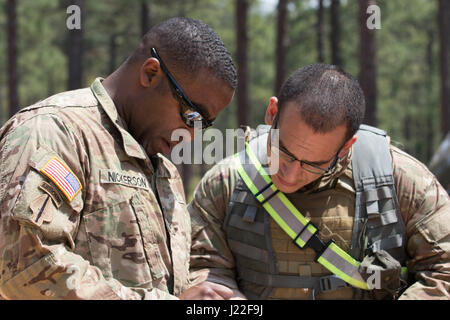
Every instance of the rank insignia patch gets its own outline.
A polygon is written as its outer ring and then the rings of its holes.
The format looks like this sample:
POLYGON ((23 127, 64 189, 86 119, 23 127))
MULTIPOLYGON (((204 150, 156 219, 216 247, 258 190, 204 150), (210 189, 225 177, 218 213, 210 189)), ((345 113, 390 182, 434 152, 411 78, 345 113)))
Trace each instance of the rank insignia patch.
POLYGON ((58 188, 62 191, 69 201, 72 201, 73 199, 78 193, 82 188, 81 183, 75 175, 58 157, 54 156, 48 161, 40 171, 53 181, 58 188))

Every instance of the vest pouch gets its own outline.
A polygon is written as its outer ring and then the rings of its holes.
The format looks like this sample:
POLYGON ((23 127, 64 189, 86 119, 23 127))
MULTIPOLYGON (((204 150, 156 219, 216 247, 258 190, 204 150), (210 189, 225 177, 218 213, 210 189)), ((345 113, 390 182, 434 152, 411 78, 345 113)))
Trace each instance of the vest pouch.
POLYGON ((394 298, 405 287, 406 283, 401 277, 402 269, 400 262, 395 259, 385 250, 381 250, 365 256, 359 267, 359 271, 363 278, 371 289, 380 289, 388 291, 394 298))

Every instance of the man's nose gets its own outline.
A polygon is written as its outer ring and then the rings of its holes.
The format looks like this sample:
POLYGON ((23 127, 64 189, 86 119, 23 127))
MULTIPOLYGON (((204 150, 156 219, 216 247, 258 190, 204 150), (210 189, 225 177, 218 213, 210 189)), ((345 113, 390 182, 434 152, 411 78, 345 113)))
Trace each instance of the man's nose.
POLYGON ((283 171, 285 180, 289 180, 286 182, 292 183, 296 182, 298 178, 302 173, 303 169, 299 161, 294 161, 283 164, 283 171))

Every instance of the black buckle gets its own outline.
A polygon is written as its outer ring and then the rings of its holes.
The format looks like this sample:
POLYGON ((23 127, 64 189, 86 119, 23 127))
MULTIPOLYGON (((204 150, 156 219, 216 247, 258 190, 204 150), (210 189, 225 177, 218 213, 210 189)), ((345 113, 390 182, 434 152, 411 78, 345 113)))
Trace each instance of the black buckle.
POLYGON ((278 188, 275 192, 274 192, 268 197, 263 200, 264 201, 260 201, 256 198, 260 195, 266 190, 272 186, 273 184, 272 180, 271 182, 264 187, 260 190, 254 195, 257 200, 263 205, 279 192, 278 188))
POLYGON ((319 287, 321 292, 324 292, 337 290, 343 288, 349 287, 349 286, 345 281, 334 275, 329 275, 331 276, 326 276, 319 278, 319 287))
POLYGON ((266 190, 272 186, 273 184, 272 180, 270 183, 265 186, 259 191, 255 194, 255 197, 259 196, 261 194, 266 190))
POLYGON ((316 263, 326 249, 333 243, 335 243, 336 242, 332 239, 331 239, 326 243, 325 243, 317 236, 316 236, 318 240, 320 243, 320 248, 321 249, 317 250, 313 248, 316 252, 316 256, 315 261, 316 263))
POLYGON ((317 235, 319 228, 310 221, 308 221, 308 222, 300 231, 294 239, 293 241, 295 245, 301 249, 312 248, 316 253, 315 263, 318 259, 322 254, 330 245, 331 243, 335 243, 333 239, 331 239, 326 243, 317 235), (316 231, 311 237, 305 244, 303 248, 299 246, 296 242, 296 241, 300 236, 303 232, 310 224, 316 228, 316 231))
POLYGON ((303 249, 307 247, 307 245, 311 239, 317 233, 319 229, 317 226, 310 221, 308 221, 308 223, 304 226, 293 240, 294 244, 301 249, 303 249), (316 233, 306 242, 304 247, 303 248, 298 245, 296 241, 308 226, 308 225, 312 225, 316 229, 316 233))

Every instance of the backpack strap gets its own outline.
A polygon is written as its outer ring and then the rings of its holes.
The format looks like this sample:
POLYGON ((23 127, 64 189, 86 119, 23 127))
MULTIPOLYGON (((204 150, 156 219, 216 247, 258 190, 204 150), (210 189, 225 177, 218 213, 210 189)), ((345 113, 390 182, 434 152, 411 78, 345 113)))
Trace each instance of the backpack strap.
POLYGON ((352 163, 353 177, 356 190, 356 198, 353 234, 351 246, 351 255, 361 258, 368 254, 375 253, 381 250, 389 252, 392 256, 403 264, 405 259, 404 249, 405 241, 405 225, 399 209, 398 199, 395 191, 391 156, 385 131, 362 124, 357 134, 358 139, 353 148, 352 163))

